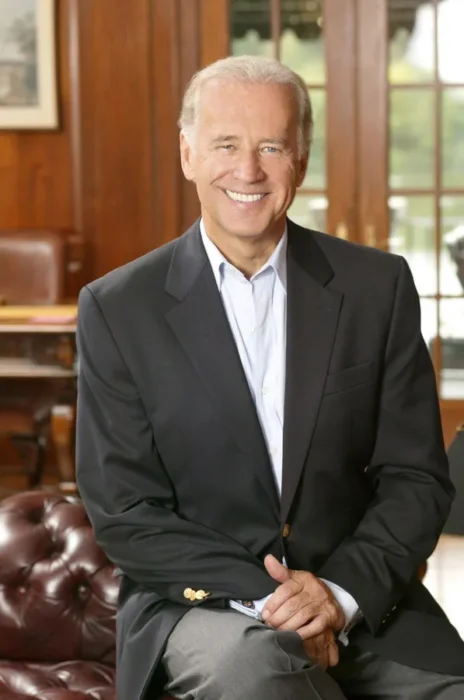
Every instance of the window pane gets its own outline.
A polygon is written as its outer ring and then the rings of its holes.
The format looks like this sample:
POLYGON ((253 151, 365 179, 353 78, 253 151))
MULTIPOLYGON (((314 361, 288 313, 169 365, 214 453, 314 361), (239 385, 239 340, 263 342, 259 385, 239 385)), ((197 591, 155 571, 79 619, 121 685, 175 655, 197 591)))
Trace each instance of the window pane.
POLYGON ((442 246, 440 264, 440 292, 445 295, 464 295, 464 195, 462 196, 445 196, 441 197, 442 246))
POLYGON ((390 56, 389 73, 389 79, 391 83, 403 83, 432 82, 434 78, 434 33, 435 14, 432 2, 420 3, 404 3, 397 0, 389 0, 389 34, 390 38, 389 51, 390 56))
POLYGON ((326 90, 312 89, 310 94, 313 110, 314 126, 313 139, 308 169, 303 186, 308 188, 317 189, 324 189, 326 185, 326 90))
POLYGON ((435 241, 435 211, 434 198, 430 196, 394 196, 389 198, 390 222, 390 251, 404 256, 410 265, 419 294, 424 295, 437 295, 437 279, 435 241))
POLYGON ((326 231, 327 199, 325 196, 316 197, 299 193, 296 195, 295 199, 288 212, 289 218, 296 223, 305 227, 322 231, 326 231))
POLYGON ((442 102, 442 168, 443 186, 452 188, 457 187, 464 188, 464 89, 449 89, 443 91, 442 102))
POLYGON ((280 58, 282 62, 302 76, 307 83, 316 84, 326 84, 326 72, 324 46, 322 8, 322 0, 307 0, 303 3, 299 3, 294 0, 281 0, 282 12, 282 34, 280 48, 280 58))
POLYGON ((462 29, 464 26, 464 4, 462 0, 441 0, 438 9, 438 40, 439 62, 439 76, 441 81, 451 83, 464 83, 464 46, 462 34, 462 29))
POLYGON ((230 6, 231 10, 230 21, 231 43, 231 55, 258 55, 270 57, 274 56, 271 26, 271 9, 269 0, 231 0, 230 6))
POLYGON ((391 131, 390 148, 390 185, 392 189, 399 188, 408 188, 431 187, 434 182, 434 94, 432 90, 411 89, 391 90, 390 99, 390 127, 391 131))
POLYGON ((441 397, 447 399, 464 399, 464 299, 445 299, 440 302, 440 327, 442 364, 441 375, 441 397))

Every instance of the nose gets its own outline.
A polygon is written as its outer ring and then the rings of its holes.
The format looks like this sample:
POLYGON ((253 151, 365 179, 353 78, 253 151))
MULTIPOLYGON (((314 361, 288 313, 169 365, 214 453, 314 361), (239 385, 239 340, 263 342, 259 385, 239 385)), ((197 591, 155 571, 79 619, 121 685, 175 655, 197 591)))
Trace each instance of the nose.
POLYGON ((241 153, 239 158, 236 162, 234 172, 236 179, 250 184, 256 182, 262 181, 265 177, 260 160, 259 154, 253 151, 245 153, 241 153))

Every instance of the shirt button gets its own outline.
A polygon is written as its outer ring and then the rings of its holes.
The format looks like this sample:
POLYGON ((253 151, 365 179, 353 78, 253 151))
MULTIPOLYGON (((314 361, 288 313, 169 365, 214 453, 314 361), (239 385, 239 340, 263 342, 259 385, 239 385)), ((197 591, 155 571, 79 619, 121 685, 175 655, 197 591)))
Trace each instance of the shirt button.
POLYGON ((266 387, 262 387, 261 391, 262 395, 266 395, 268 392, 270 390, 266 387))

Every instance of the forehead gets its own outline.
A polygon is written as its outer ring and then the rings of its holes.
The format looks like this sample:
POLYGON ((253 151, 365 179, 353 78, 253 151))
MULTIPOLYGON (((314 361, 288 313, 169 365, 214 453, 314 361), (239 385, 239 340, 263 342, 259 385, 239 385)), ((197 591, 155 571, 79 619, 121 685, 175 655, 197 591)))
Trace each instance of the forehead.
POLYGON ((265 132, 268 137, 286 134, 298 128, 298 103, 292 86, 277 84, 253 84, 243 83, 233 80, 220 80, 216 79, 208 81, 202 88, 199 96, 198 113, 198 126, 212 133, 218 130, 223 132, 240 135, 241 131, 251 132, 265 132))

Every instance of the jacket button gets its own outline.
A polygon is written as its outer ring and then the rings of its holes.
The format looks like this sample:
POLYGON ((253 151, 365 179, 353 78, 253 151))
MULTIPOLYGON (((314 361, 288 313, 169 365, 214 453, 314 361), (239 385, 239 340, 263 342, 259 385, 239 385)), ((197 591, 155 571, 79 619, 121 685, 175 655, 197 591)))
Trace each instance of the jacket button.
POLYGON ((285 523, 284 527, 283 525, 282 535, 285 539, 286 538, 289 536, 290 532, 290 525, 287 523, 285 523))

